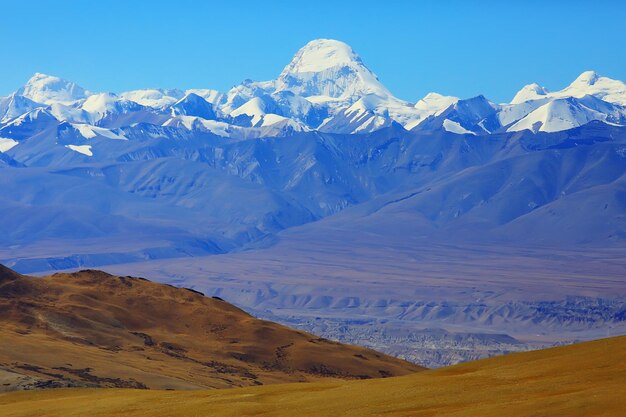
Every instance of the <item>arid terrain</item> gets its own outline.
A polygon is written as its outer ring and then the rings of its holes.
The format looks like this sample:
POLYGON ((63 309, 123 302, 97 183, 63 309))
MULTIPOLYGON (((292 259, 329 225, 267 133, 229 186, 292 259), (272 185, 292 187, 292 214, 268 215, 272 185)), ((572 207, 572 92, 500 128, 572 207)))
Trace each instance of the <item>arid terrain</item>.
POLYGON ((244 416, 366 416, 371 415, 416 416, 479 416, 483 417, 576 416, 622 416, 626 414, 626 337, 618 337, 551 349, 507 355, 401 377, 364 381, 341 381, 277 385, 223 390, 166 392, 162 391, 104 389, 75 389, 9 393, 0 395, 0 414, 7 417, 30 416, 96 417, 107 416, 244 416))
POLYGON ((0 390, 73 387, 98 387, 176 389, 220 388, 287 382, 315 381, 325 379, 360 379, 403 375, 423 370, 418 366, 368 349, 336 343, 270 322, 257 319, 221 299, 207 297, 195 291, 156 283, 140 278, 114 276, 98 271, 87 270, 70 274, 56 274, 46 277, 28 277, 0 265, 0 390))
POLYGON ((228 254, 176 260, 155 260, 132 264, 107 265, 102 268, 112 274, 147 276, 157 281, 196 289, 210 295, 217 295, 258 316, 344 343, 362 345, 433 368, 510 352, 531 350, 562 344, 626 334, 626 317, 623 312, 626 304, 626 257, 620 248, 582 248, 516 247, 512 244, 486 246, 441 244, 420 237, 418 225, 409 220, 400 229, 392 224, 395 215, 367 223, 353 224, 342 214, 280 234, 279 242, 268 247, 228 254))

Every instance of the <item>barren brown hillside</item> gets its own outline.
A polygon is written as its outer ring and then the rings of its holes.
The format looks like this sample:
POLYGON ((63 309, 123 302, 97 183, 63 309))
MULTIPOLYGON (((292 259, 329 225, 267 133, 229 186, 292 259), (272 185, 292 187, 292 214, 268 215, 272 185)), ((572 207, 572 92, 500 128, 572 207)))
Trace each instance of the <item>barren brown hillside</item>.
POLYGON ((453 417, 623 417, 626 413, 626 336, 545 350, 507 355, 401 377, 366 381, 339 381, 277 385, 224 390, 173 392, 106 389, 78 389, 0 394, 0 414, 4 417, 46 416, 65 417, 107 417, 111 416, 144 417, 157 415, 175 417, 202 416, 302 416, 359 416, 453 417))
POLYGON ((155 283, 139 278, 113 276, 99 271, 88 270, 69 274, 56 274, 42 278, 24 276, 0 265, 0 391, 24 388, 101 387, 173 389, 223 388, 284 382, 311 381, 331 378, 354 379, 396 376, 419 371, 424 368, 367 349, 339 344, 267 321, 258 320, 225 301, 207 297, 194 291, 155 283))

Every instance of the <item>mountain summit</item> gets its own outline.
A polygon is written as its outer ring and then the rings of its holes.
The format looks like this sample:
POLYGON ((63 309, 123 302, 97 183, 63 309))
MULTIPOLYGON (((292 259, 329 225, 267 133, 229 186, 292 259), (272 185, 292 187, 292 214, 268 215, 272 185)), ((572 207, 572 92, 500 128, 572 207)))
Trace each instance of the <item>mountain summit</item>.
POLYGON ((86 98, 90 93, 75 83, 74 83, 55 76, 51 76, 43 73, 35 73, 22 88, 18 90, 18 94, 28 98, 38 103, 49 104, 55 103, 70 104, 78 100, 86 98))
POLYGON ((550 92, 545 88, 536 83, 532 83, 525 86, 517 93, 511 101, 511 104, 518 104, 523 103, 527 101, 535 100, 543 98, 550 92))
POLYGON ((585 71, 572 82, 569 86, 554 95, 562 98, 569 97, 575 97, 579 98, 588 95, 592 95, 609 103, 626 106, 626 83, 599 75, 594 71, 585 71))
POLYGON ((353 50, 350 46, 340 41, 328 39, 319 39, 310 42, 298 51, 290 63, 284 68, 277 81, 277 91, 288 90, 304 97, 318 97, 318 101, 337 99, 352 101, 369 94, 375 94, 382 97, 387 97, 392 95, 380 82, 375 74, 365 66, 362 60, 353 50))

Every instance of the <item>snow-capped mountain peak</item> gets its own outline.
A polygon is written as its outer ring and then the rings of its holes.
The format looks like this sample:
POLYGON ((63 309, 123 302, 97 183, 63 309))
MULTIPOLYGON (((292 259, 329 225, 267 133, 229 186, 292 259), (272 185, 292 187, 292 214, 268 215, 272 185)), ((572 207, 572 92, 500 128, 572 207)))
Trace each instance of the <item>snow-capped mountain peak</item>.
POLYGON ((90 92, 76 84, 58 77, 40 73, 35 73, 22 88, 18 90, 17 94, 28 98, 33 101, 40 103, 47 104, 55 103, 70 104, 79 100, 84 99, 90 95, 90 92))
POLYGON ((114 110, 116 104, 120 99, 118 96, 112 93, 101 93, 90 96, 82 105, 81 108, 86 111, 90 113, 98 114, 102 115, 113 110, 114 110))
POLYGON ((459 101, 458 97, 449 96, 445 96, 434 92, 429 93, 417 102, 414 107, 419 110, 423 111, 429 115, 437 115, 459 101))
POLYGON ((209 103, 213 105, 219 102, 222 95, 222 93, 217 90, 211 89, 189 89, 185 91, 186 96, 192 93, 196 95, 201 97, 209 103))
POLYGON ((585 71, 572 82, 569 86, 562 90, 553 94, 556 97, 562 98, 567 97, 575 97, 580 98, 586 95, 592 95, 610 103, 626 106, 626 83, 606 77, 600 75, 593 71, 585 71))
POLYGON ((623 107, 615 106, 596 97, 591 95, 586 95, 581 98, 569 97, 554 99, 538 107, 527 115, 508 128, 509 132, 525 130, 530 130, 534 132, 554 132, 566 130, 581 126, 595 120, 611 124, 623 125, 626 120, 623 107))
POLYGON ((451 96, 445 96, 435 92, 431 92, 415 103, 413 107, 412 117, 408 118, 404 124, 399 120, 406 130, 410 130, 426 120, 429 116, 437 116, 450 107, 459 101, 459 98, 451 96))
POLYGON ((0 122, 11 120, 38 107, 41 107, 41 105, 23 96, 18 95, 16 92, 6 97, 0 97, 0 122))
POLYGON ((298 51, 289 65, 284 70, 281 76, 291 73, 301 73, 320 72, 334 67, 351 66, 355 64, 363 65, 360 57, 354 52, 350 46, 343 42, 330 39, 318 39, 308 43, 298 51))
POLYGON ((183 91, 176 89, 144 89, 140 90, 136 90, 124 92, 119 95, 120 98, 126 99, 137 103, 143 106, 147 106, 155 108, 162 108, 175 103, 184 97, 185 93, 183 91))
POLYGON ((252 117, 251 124, 254 125, 259 122, 262 118, 267 112, 266 108, 266 104, 261 97, 255 97, 238 108, 231 112, 231 116, 235 117, 245 115, 252 117))
POLYGON ((544 98, 550 92, 545 88, 536 83, 532 83, 525 86, 515 95, 510 104, 518 104, 533 100, 544 98))
POLYGON ((80 108, 90 114, 89 122, 96 123, 100 121, 104 118, 116 114, 121 114, 139 112, 145 109, 145 107, 133 101, 122 98, 112 93, 102 93, 92 95, 83 102, 80 108))
POLYGON ((188 93, 174 104, 171 107, 172 116, 191 116, 200 117, 206 119, 215 119, 216 115, 211 103, 207 102, 205 99, 194 93, 188 93))
POLYGON ((382 85, 374 73, 369 70, 358 55, 354 52, 350 46, 340 41, 328 39, 319 39, 310 42, 298 51, 290 63, 284 68, 277 81, 276 91, 288 90, 304 97, 311 97, 313 102, 322 102, 338 100, 354 102, 364 95, 375 94, 381 97, 392 97, 391 93, 382 85))
POLYGON ((571 85, 582 85, 589 86, 593 85, 597 82, 600 77, 595 71, 586 71, 582 73, 577 77, 571 85))

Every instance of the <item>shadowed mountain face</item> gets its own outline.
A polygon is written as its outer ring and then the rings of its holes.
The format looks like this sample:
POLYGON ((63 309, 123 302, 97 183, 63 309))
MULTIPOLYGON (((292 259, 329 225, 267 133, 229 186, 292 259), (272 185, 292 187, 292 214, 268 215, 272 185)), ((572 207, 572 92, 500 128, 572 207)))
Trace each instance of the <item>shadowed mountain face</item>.
POLYGON ((532 134, 524 132, 469 138, 449 133, 406 132, 392 128, 359 137, 309 133, 295 137, 239 141, 199 135, 178 136, 177 130, 134 126, 134 135, 154 134, 151 139, 106 141, 106 151, 86 159, 67 159, 43 142, 57 143, 54 135, 27 139, 36 149, 19 145, 6 154, 0 182, 3 194, 0 198, 0 261, 23 273, 219 254, 261 244, 272 244, 281 231, 336 216, 359 232, 363 223, 372 228, 384 222, 397 243, 406 239, 405 225, 411 226, 417 234, 433 241, 564 247, 596 246, 624 246, 626 240, 625 209, 626 128, 592 124, 565 132, 532 134))
POLYGON ((71 274, 58 274, 41 278, 24 276, 0 265, 0 381, 3 390, 54 387, 116 387, 174 389, 220 388, 284 382, 311 381, 328 378, 368 378, 401 375, 422 370, 424 368, 370 350, 332 342, 270 322, 259 320, 220 299, 206 297, 195 291, 154 283, 141 278, 119 277, 98 271, 86 270, 71 274))

